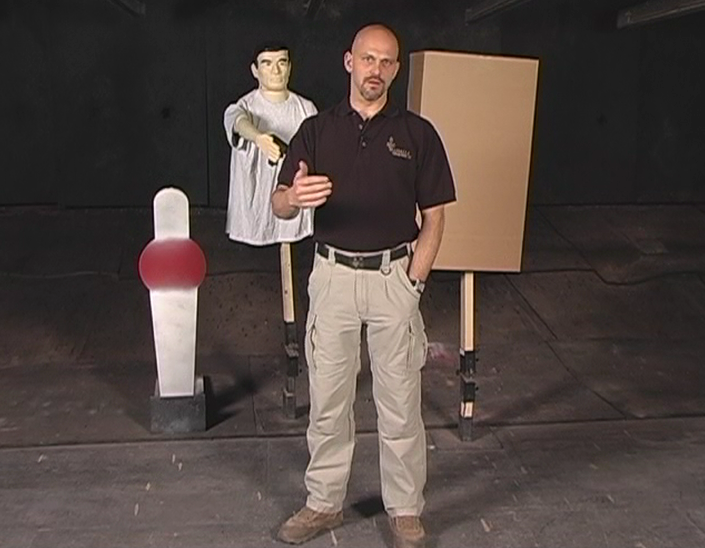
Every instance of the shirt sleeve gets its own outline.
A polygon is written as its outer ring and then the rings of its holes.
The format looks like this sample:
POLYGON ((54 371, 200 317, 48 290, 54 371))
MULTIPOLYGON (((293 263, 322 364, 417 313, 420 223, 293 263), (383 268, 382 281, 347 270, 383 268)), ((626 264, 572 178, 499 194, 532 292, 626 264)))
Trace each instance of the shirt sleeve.
POLYGON ((426 125, 422 152, 415 182, 418 207, 422 210, 432 207, 456 201, 456 191, 451 169, 444 146, 438 133, 430 123, 425 122, 426 125))
POLYGON ((237 120, 243 116, 249 116, 249 109, 245 97, 241 97, 237 102, 228 106, 225 111, 223 121, 227 140, 231 147, 238 148, 242 148, 245 144, 243 138, 237 134, 235 127, 237 120))
POLYGON ((315 173, 314 151, 315 135, 315 127, 313 118, 307 118, 302 123, 290 143, 279 173, 278 180, 279 184, 287 186, 291 186, 300 161, 306 162, 310 173, 315 173))
POLYGON ((316 106, 312 101, 308 100, 306 106, 306 113, 309 117, 318 113, 318 110, 316 106))

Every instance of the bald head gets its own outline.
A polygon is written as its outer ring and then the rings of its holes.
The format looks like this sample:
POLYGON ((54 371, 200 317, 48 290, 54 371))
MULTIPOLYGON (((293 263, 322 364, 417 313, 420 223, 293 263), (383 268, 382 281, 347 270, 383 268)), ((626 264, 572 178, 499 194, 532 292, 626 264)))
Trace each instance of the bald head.
POLYGON ((394 33, 388 28, 382 25, 374 24, 362 28, 355 36, 350 51, 345 53, 344 64, 351 78, 351 105, 365 108, 372 106, 382 107, 387 101, 387 92, 399 69, 399 43, 394 33))
POLYGON ((377 45, 385 45, 391 50, 395 50, 395 61, 398 56, 399 50, 399 44, 396 35, 386 26, 379 24, 372 24, 364 27, 357 32, 355 36, 351 47, 351 51, 368 46, 370 41, 377 45))

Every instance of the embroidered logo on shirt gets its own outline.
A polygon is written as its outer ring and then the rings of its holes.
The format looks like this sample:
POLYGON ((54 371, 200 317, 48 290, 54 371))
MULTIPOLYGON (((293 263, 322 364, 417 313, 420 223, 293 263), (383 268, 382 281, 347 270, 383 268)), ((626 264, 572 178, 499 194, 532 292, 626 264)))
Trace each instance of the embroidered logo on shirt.
POLYGON ((393 156, 409 160, 413 157, 410 151, 397 146, 392 136, 390 136, 388 141, 387 141, 386 145, 388 149, 393 156))

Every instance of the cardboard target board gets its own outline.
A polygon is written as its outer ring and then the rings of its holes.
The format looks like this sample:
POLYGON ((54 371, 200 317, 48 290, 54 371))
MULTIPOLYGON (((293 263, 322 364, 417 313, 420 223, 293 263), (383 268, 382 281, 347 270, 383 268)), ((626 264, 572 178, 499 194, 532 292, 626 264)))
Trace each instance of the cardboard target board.
POLYGON ((408 95, 408 108, 432 122, 440 134, 447 151, 455 181, 458 201, 446 208, 446 224, 441 248, 433 269, 473 272, 488 271, 518 272, 521 267, 534 124, 539 61, 534 59, 434 51, 411 53, 408 95))

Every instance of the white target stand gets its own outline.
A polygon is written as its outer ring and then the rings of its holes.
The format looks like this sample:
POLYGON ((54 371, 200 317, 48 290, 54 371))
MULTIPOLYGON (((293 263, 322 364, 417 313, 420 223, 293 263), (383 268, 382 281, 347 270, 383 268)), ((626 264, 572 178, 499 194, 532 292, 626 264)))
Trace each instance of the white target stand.
POLYGON ((149 290, 156 357, 157 377, 155 392, 150 401, 151 413, 151 430, 155 433, 182 433, 206 430, 206 403, 203 377, 195 376, 196 333, 198 288, 206 274, 206 258, 197 243, 190 239, 188 198, 183 192, 175 188, 166 188, 159 191, 154 198, 154 238, 141 253, 139 260, 139 271, 141 279, 149 290))

